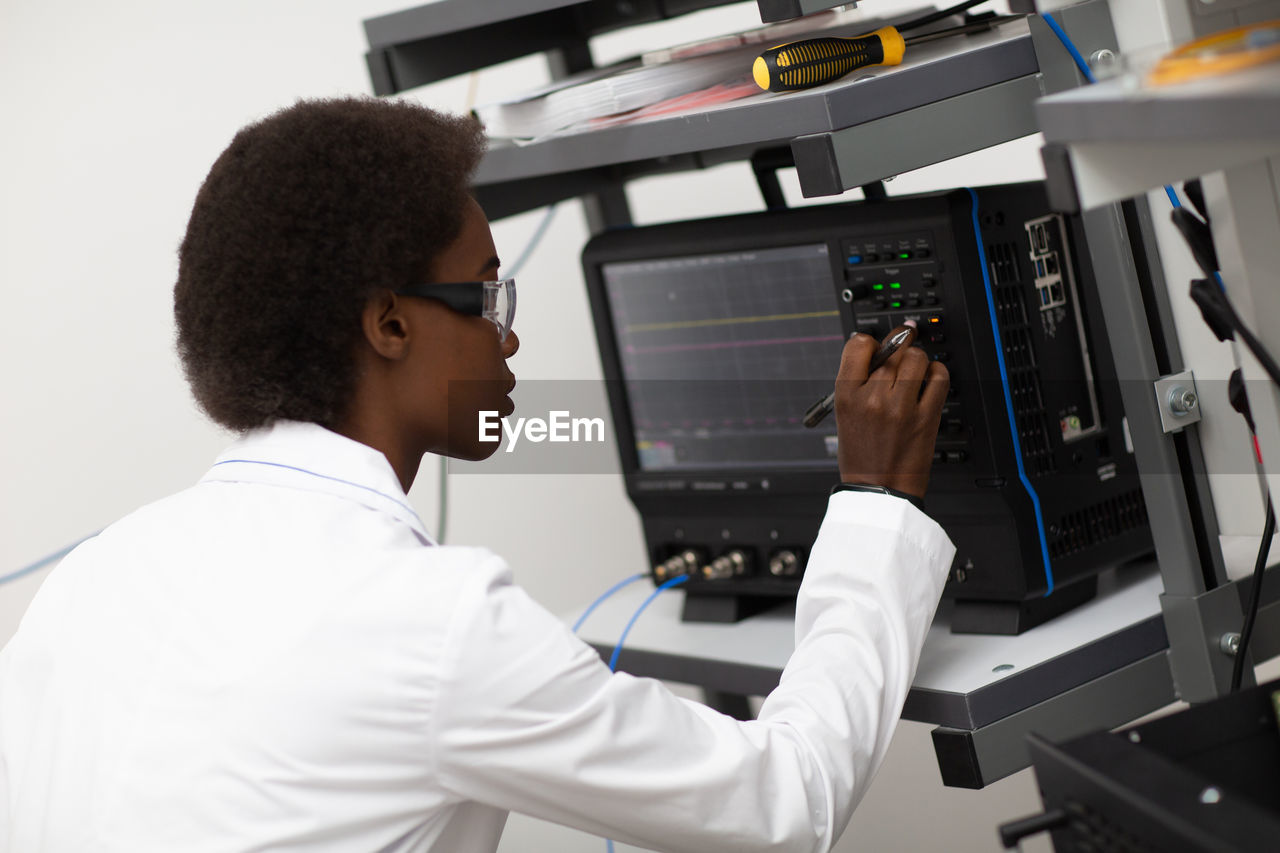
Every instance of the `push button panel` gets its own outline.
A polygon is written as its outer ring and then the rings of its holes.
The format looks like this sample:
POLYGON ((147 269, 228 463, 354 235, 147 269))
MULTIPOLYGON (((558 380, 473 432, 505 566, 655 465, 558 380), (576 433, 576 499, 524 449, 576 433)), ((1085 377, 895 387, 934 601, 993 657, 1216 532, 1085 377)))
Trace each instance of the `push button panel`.
POLYGON ((946 275, 945 265, 938 260, 932 232, 920 231, 899 235, 888 235, 871 238, 843 238, 839 242, 841 252, 844 278, 856 315, 883 314, 929 308, 941 308, 946 275))
POLYGON ((956 275, 939 256, 932 231, 923 231, 867 237, 848 237, 840 240, 846 300, 851 303, 855 330, 881 339, 908 319, 916 321, 919 331, 917 342, 933 360, 946 364, 951 372, 953 382, 942 417, 934 463, 938 465, 956 465, 968 461, 972 431, 965 417, 956 376, 958 365, 952 359, 956 346, 954 330, 948 328, 946 309, 949 276, 956 275))

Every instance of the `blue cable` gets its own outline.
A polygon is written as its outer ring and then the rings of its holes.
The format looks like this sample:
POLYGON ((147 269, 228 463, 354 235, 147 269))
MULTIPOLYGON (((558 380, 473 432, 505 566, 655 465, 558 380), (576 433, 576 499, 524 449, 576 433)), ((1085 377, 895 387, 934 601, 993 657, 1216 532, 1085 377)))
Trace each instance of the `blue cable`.
POLYGON ((1017 423, 1012 404, 1012 399, 994 302, 994 296, 979 222, 977 193, 971 188, 967 188, 971 198, 972 220, 986 294, 990 320, 995 341, 995 349, 1005 402, 1005 406, 1015 452, 1015 458, 1019 479, 1033 504, 1044 568, 1047 589, 1044 596, 1051 594, 1055 588, 1040 500, 1025 471, 1017 423))
POLYGON ((609 661, 609 667, 611 671, 616 671, 617 661, 628 634, 639 617, 654 599, 664 591, 689 580, 689 575, 680 575, 661 584, 646 599, 635 612, 625 627, 609 661))
POLYGON ((11 582, 39 570, 49 563, 57 561, 64 557, 81 544, 98 535, 102 531, 97 531, 65 547, 44 557, 25 567, 7 575, 0 576, 0 584, 11 582))
MULTIPOLYGON (((609 671, 616 671, 616 664, 628 634, 642 613, 656 597, 666 590, 685 582, 689 579, 689 575, 680 575, 663 583, 656 588, 636 610, 626 625, 614 650, 609 661, 609 671)), ((593 603, 577 622, 574 627, 575 632, 589 614, 599 603, 619 589, 634 581, 647 576, 641 573, 614 586, 593 603)), ((612 839, 606 839, 606 853, 614 853, 614 847, 612 839)))
POLYGON ((634 582, 644 578, 648 575, 642 572, 627 578, 615 584, 598 597, 595 601, 591 603, 577 620, 572 627, 572 632, 577 633, 581 626, 592 612, 603 602, 619 590, 634 582))
POLYGON ((548 206, 542 220, 538 225, 526 246, 505 274, 507 278, 513 278, 529 259, 534 250, 541 241, 549 227, 557 209, 557 204, 548 206))
MULTIPOLYGON (((1164 189, 1169 199, 1171 204, 1175 209, 1179 209, 1183 207, 1174 188, 1170 185, 1165 185, 1164 189)), ((1225 293, 1225 286, 1219 270, 1213 270, 1212 275, 1216 283, 1220 290, 1225 293)))
MULTIPOLYGON (((1044 14, 1043 18, 1058 39, 1071 56, 1075 63, 1090 84, 1095 83, 1096 79, 1087 65, 1082 55, 1057 21, 1049 14, 1044 14)), ((1175 209, 1179 209, 1183 206, 1173 186, 1166 183, 1164 189, 1171 205, 1175 209)), ((1225 285, 1219 271, 1215 270, 1212 274, 1214 279, 1220 290, 1225 291, 1225 285)))
POLYGON ((1079 70, 1089 83, 1095 83, 1096 79, 1083 56, 1072 42, 1056 19, 1050 14, 1043 14, 1043 19, 1066 49, 1079 70))
MULTIPOLYGON (((1044 14, 1043 19, 1067 51, 1080 71, 1090 84, 1097 83, 1096 79, 1083 56, 1058 22, 1051 14, 1044 14)), ((1172 185, 1165 185, 1164 188, 1171 204, 1175 209, 1183 207, 1172 185)), ((1219 278, 1218 282, 1221 287, 1221 279, 1219 278)))
MULTIPOLYGON (((641 614, 654 599, 662 592, 688 580, 687 574, 668 580, 655 589, 634 613, 626 625, 609 661, 609 671, 616 671, 616 663, 629 632, 641 614)), ((647 577, 647 573, 638 573, 615 584, 599 596, 574 623, 572 630, 575 634, 587 618, 600 604, 619 590, 634 582, 647 577)), ((606 853, 615 853, 612 839, 606 839, 606 853)))

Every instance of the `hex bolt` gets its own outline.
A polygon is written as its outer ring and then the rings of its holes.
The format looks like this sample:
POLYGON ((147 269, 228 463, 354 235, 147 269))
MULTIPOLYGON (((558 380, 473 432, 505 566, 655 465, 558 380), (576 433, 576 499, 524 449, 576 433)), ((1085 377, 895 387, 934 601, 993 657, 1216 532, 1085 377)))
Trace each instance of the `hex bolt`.
POLYGON ((1237 632, 1224 633, 1220 638, 1219 645, 1220 650, 1227 655, 1233 657, 1238 654, 1241 640, 1241 634, 1237 632))
POLYGON ((1221 791, 1217 788, 1213 786, 1208 786, 1200 794, 1199 799, 1202 804, 1215 804, 1221 801, 1222 797, 1221 791))
POLYGON ((1187 415, 1198 407, 1198 398, 1194 390, 1180 385, 1170 389, 1167 398, 1169 407, 1175 415, 1187 415))
POLYGON ((1090 55, 1088 64, 1095 73, 1102 72, 1108 72, 1115 68, 1117 61, 1116 55, 1112 50, 1103 48, 1095 51, 1090 55))

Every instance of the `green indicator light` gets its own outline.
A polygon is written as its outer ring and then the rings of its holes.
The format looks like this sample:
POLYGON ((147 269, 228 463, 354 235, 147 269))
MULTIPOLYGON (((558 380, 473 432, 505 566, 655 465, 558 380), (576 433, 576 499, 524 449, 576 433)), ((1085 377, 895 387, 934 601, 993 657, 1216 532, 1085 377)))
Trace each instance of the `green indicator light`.
POLYGON ((908 252, 902 252, 897 256, 901 259, 909 259, 912 255, 908 252))
POLYGON ((894 282, 889 284, 890 289, 900 289, 902 286, 900 282, 894 282))
POLYGON ((883 283, 872 284, 872 289, 876 291, 880 291, 884 290, 885 286, 883 283))
POLYGON ((890 303, 890 308, 902 308, 902 301, 894 301, 890 303))

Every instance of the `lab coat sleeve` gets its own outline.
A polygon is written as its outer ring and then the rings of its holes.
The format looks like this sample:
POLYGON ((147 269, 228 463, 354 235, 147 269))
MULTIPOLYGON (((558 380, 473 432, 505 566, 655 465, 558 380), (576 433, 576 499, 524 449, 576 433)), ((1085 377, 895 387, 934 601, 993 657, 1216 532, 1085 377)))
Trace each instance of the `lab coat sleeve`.
POLYGON ((485 565, 468 601, 460 601, 450 643, 451 660, 429 725, 440 783, 455 797, 513 810, 642 847, 673 851, 827 850, 837 840, 885 754, 955 550, 938 525, 901 498, 842 491, 832 496, 797 599, 796 650, 756 721, 742 722, 678 697, 654 680, 610 673, 597 654, 511 582, 505 566, 495 557, 485 565))

